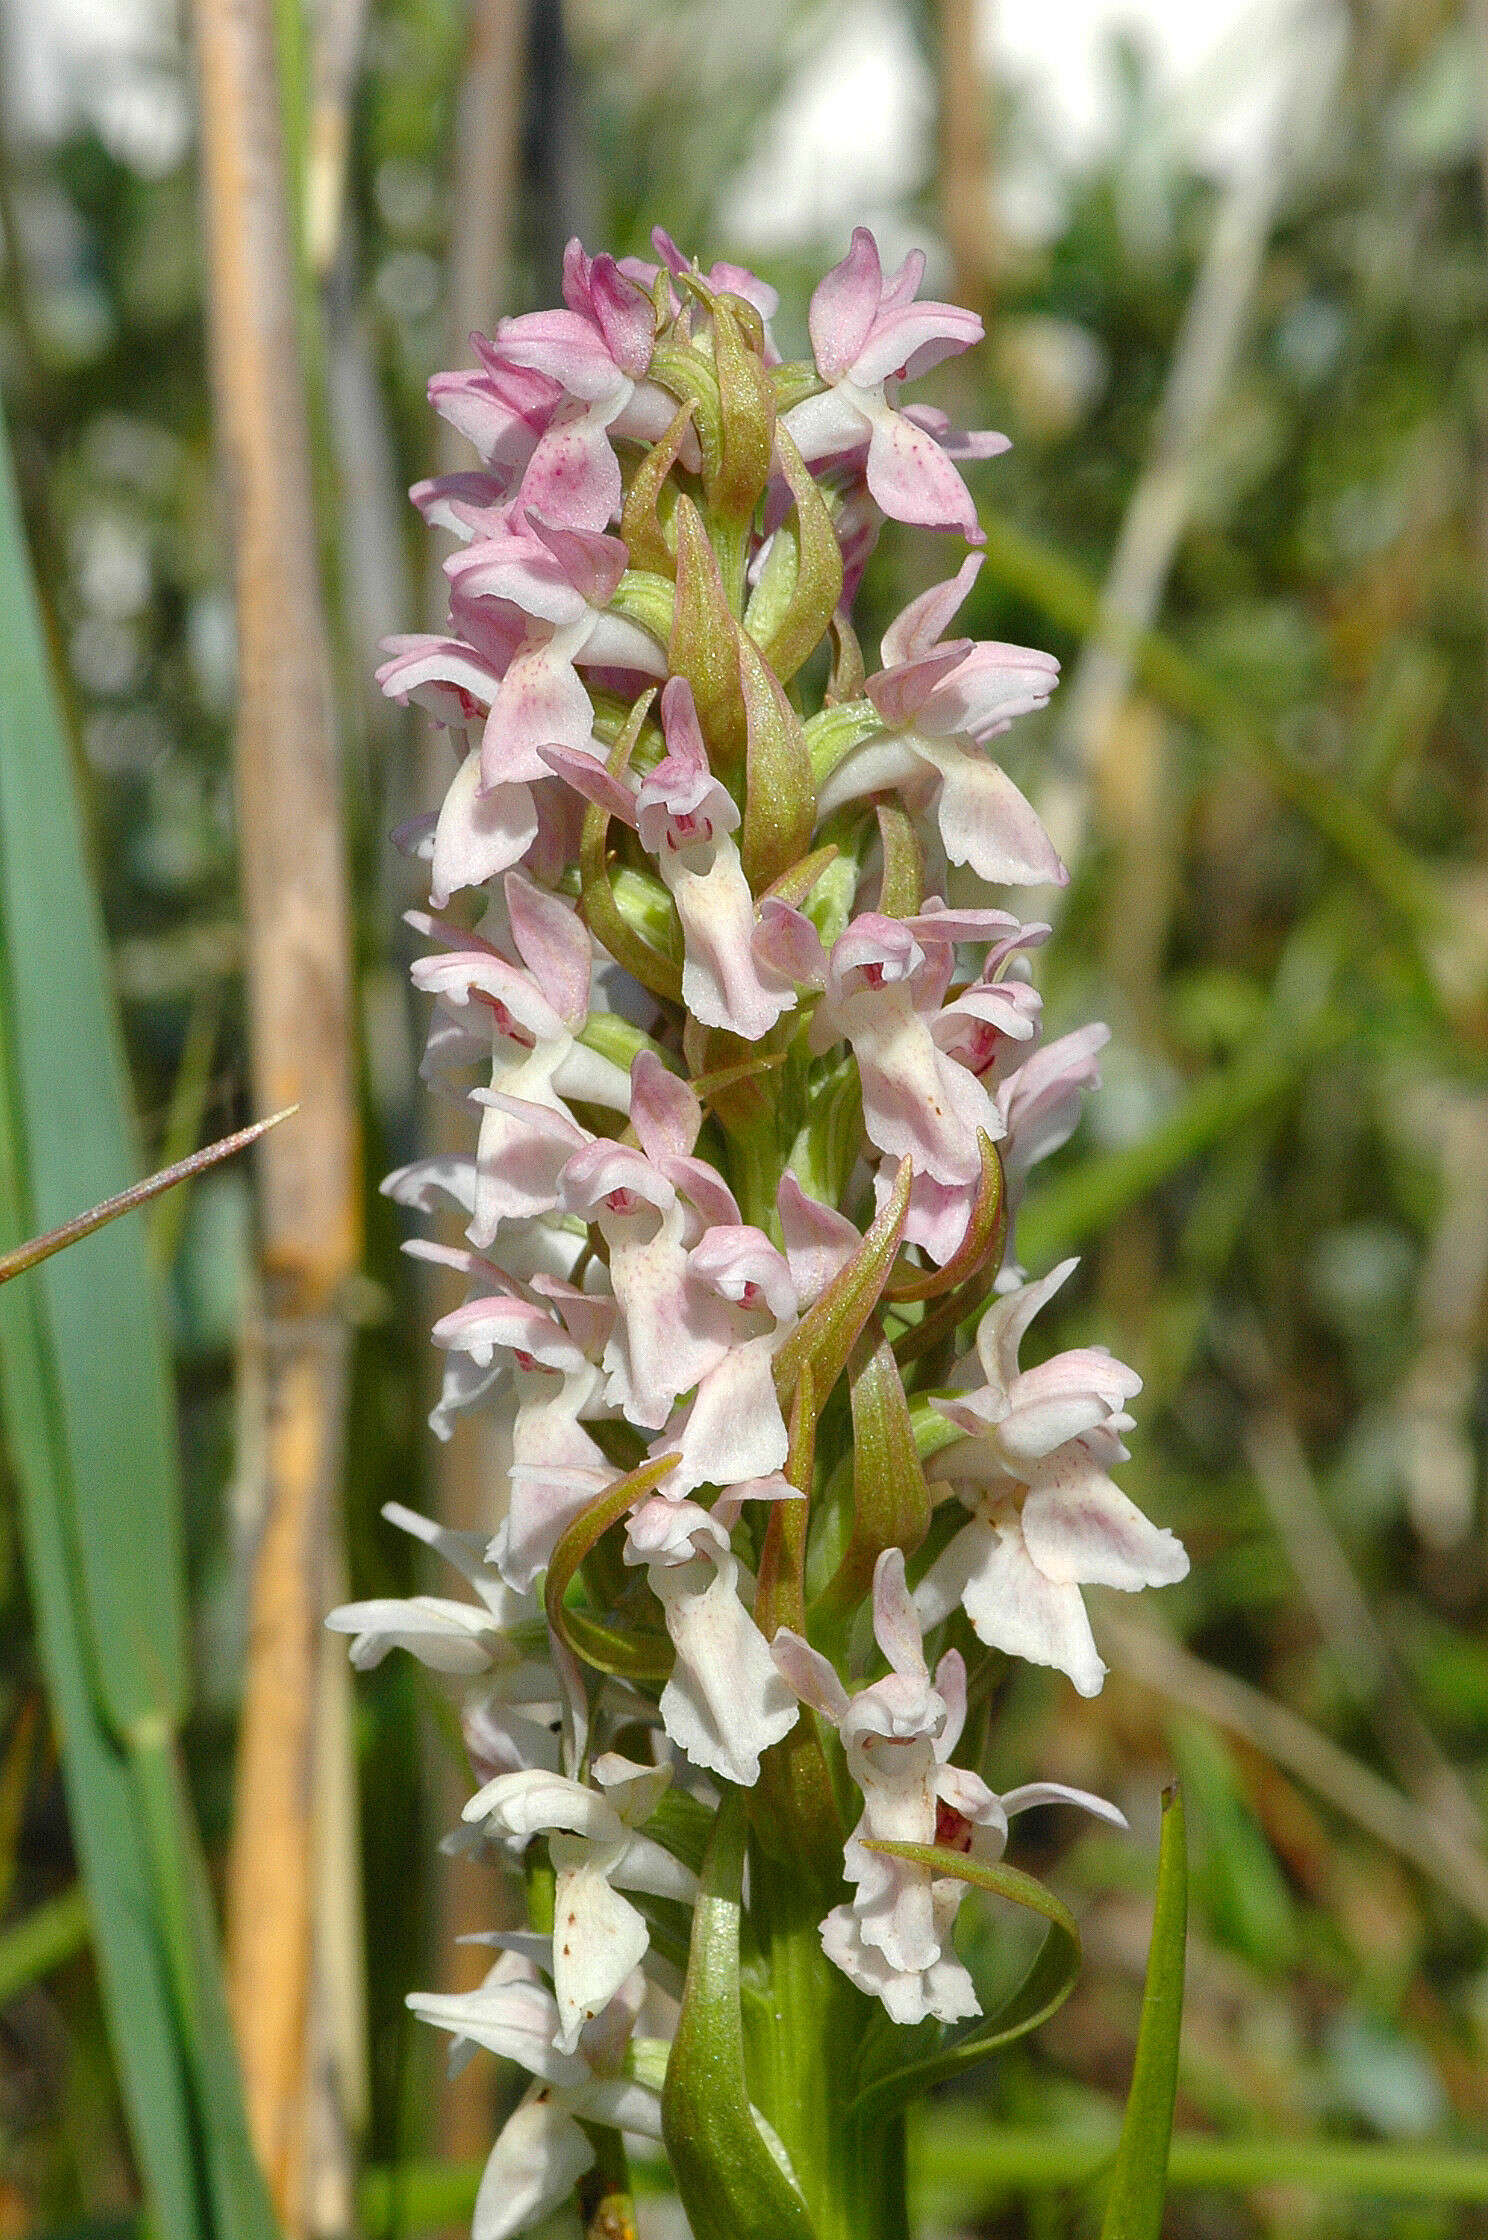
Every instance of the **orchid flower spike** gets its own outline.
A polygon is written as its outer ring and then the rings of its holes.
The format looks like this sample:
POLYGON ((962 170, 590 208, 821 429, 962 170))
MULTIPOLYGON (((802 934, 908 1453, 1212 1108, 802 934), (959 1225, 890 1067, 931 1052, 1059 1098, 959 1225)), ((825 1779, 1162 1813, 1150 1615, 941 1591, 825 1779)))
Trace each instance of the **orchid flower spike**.
POLYGON ((431 886, 411 978, 430 1008, 420 1075, 464 1134, 383 1184, 402 1213, 455 1224, 406 1248, 463 1283, 433 1328, 444 1374, 433 1430, 480 1417, 488 1512, 468 1534, 386 1512, 454 1565, 469 1591, 356 1601, 331 1615, 361 1667, 401 1646, 472 1692, 460 1719, 477 1790, 447 1841, 522 1875, 530 1926, 491 1930, 499 1956, 478 1991, 414 1997, 413 2011, 453 2033, 456 2063, 489 2047, 533 2079, 493 2146, 475 2205, 475 2240, 599 2230, 625 2188, 622 2131, 662 2140, 692 2228, 722 2233, 731 2199, 774 2229, 888 2240, 903 2229, 903 2123, 858 2121, 856 2095, 933 2070, 942 2030, 981 2012, 955 1928, 974 1865, 1001 1856, 1014 1814, 1059 1803, 1123 1824, 1100 1798, 1036 1778, 998 1794, 974 1761, 967 1695, 995 1698, 987 1659, 1014 1654, 1059 1669, 1086 1695, 1103 1677, 1084 1593, 1176 1581, 1188 1559, 1114 1484, 1139 1380, 1099 1345, 1064 1346, 1025 1368, 1019 1348, 1073 1264, 1030 1282, 1016 1260, 1016 1216, 1040 1162, 1075 1130, 1107 1030, 1092 1022, 1046 1041, 1034 964, 1050 925, 1014 916, 1009 899, 1067 876, 1040 817, 1037 753, 1003 768, 1001 737, 1047 704, 1059 666, 1039 650, 960 636, 980 562, 966 556, 864 647, 852 610, 884 516, 982 540, 963 468, 1006 447, 999 436, 961 433, 905 387, 982 335, 974 313, 921 297, 922 255, 889 274, 866 228, 810 296, 808 357, 782 355, 775 290, 738 264, 697 265, 660 229, 641 259, 567 248, 561 306, 505 319, 429 396, 473 456, 412 494, 447 546, 448 619, 386 645, 381 687, 449 735, 445 798, 397 836, 431 886), (636 2034, 651 1994, 682 2003, 672 2042, 636 2034), (734 2054, 746 1973, 770 2026, 734 2054))

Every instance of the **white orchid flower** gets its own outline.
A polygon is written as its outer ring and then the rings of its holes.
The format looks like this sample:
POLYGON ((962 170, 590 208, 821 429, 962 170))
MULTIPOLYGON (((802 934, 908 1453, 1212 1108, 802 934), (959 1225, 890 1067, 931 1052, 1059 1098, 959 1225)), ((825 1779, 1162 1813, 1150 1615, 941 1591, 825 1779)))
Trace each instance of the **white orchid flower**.
POLYGON ((671 1778, 669 1767, 641 1767, 607 1752, 591 1767, 595 1787, 537 1768, 497 1776, 470 1799, 462 1817, 517 1846, 546 1834, 555 1874, 553 1973, 559 2028, 554 2042, 562 2053, 573 2053, 583 2028, 608 2005, 646 1953, 650 1935, 643 1914, 619 1894, 622 1887, 690 1903, 696 1895, 696 1877, 657 1842, 637 1832, 654 1811, 671 1778))

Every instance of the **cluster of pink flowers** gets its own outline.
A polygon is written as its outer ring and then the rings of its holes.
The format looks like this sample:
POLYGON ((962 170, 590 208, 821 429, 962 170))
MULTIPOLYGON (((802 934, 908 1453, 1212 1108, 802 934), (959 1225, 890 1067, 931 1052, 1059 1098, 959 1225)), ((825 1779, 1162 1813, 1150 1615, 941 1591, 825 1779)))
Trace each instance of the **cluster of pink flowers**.
POLYGON ((1187 1559, 1110 1481, 1139 1380, 1100 1349, 1018 1368, 1020 1338, 1074 1263, 1027 1283, 1012 1257, 1013 1215, 1029 1169, 1070 1134, 1106 1032, 1093 1026, 1045 1043, 1028 960, 1048 931, 976 896, 1066 877, 1035 812, 988 750, 1017 717, 1046 703, 1058 666, 1041 652, 947 635, 980 562, 910 602, 866 674, 849 608, 881 516, 980 539, 961 465, 1004 448, 900 397, 901 384, 980 339, 975 315, 919 296, 922 257, 887 278, 865 229, 810 299, 811 361, 782 362, 770 332, 774 291, 736 266, 700 273, 659 233, 655 265, 568 249, 561 309, 504 320, 472 370, 437 376, 431 401, 474 445, 480 464, 413 491, 425 519, 451 534, 449 632, 393 643, 380 682, 444 726, 457 752, 443 807, 405 837, 431 870, 416 987, 434 1000, 423 1074, 472 1110, 470 1152, 403 1168, 385 1186, 405 1206, 460 1209, 466 1243, 410 1245, 463 1271, 469 1295, 433 1332, 447 1360, 435 1431, 470 1406, 500 1410, 509 1453, 488 1545, 394 1515, 457 1565, 477 1599, 359 1603, 334 1615, 363 1665, 402 1645, 439 1670, 485 1676, 465 1726, 480 1785, 466 1812, 473 1837, 520 1855, 542 1838, 554 1874, 554 1924, 508 1938, 479 1993, 414 2002, 432 2020, 525 2064, 535 2086, 498 2141, 476 2222, 482 2240, 525 2229, 559 2202, 594 2158, 585 2122, 658 2133, 658 2080, 625 2054, 653 1953, 645 1900, 691 1901, 694 1873, 652 1821, 671 1782, 712 1810, 726 1784, 753 1791, 800 1720, 862 1802, 821 1937, 828 1959, 901 2025, 980 2011, 951 1939, 962 1882, 869 1846, 887 1839, 996 1858, 1013 1811, 1062 1796, 1118 1819, 1101 1801, 1045 1785, 998 1797, 957 1753, 968 1677, 955 1648, 929 1670, 922 1638, 960 1607, 986 1648, 1059 1668, 1087 1695, 1103 1678, 1080 1589, 1174 1581, 1187 1559), (886 1526, 866 1485, 842 1510, 847 1410, 826 1414, 839 1377, 857 1402, 867 1381, 913 1435, 886 1526), (856 1548, 884 1676, 831 1568, 832 1534, 856 1548))

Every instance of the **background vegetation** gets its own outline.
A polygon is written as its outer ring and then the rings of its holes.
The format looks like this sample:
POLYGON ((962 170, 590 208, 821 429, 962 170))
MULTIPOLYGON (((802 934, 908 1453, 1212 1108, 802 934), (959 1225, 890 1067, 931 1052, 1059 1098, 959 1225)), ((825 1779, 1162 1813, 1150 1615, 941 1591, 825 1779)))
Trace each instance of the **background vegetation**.
MULTIPOLYGON (((993 1723, 993 1779, 1039 1770, 1119 1797, 1138 1835, 1035 1830, 1018 1856, 1077 1902, 1088 1956, 1080 1990, 1039 2038, 937 2110, 917 2163, 929 2226, 1046 2240, 1089 2231, 1130 2068, 1163 1781, 1182 1772, 1195 1870, 1172 2235, 1470 2235, 1488 2214, 1488 1588, 1482 1504, 1488 1256, 1488 227, 1488 29, 1476 0, 1370 0, 1290 17, 1265 50, 1282 83, 1271 129, 1219 184, 1195 171, 1138 50, 1122 52, 1120 130, 1034 246, 999 224, 985 186, 1038 141, 1039 117, 978 74, 959 0, 901 16, 942 91, 925 177, 875 221, 939 247, 939 279, 986 310, 990 338, 943 400, 1016 444, 983 478, 990 547, 969 628, 1055 648, 1067 681, 1011 752, 1076 867, 1043 975, 1054 1022, 1112 1021, 1106 1088, 1024 1219, 1023 1258, 1085 1257, 1050 1344, 1098 1334, 1147 1378, 1129 1490, 1193 1552, 1186 1584, 1104 1618, 1112 1680, 1094 1705, 1032 1668, 1010 1675, 993 1723)), ((477 1444, 431 1453, 426 1299, 374 1180, 423 1140, 398 911, 411 898, 383 831, 422 799, 430 742, 370 692, 376 638, 430 611, 429 559, 400 489, 437 459, 423 385, 472 325, 550 300, 565 236, 636 251, 656 220, 705 258, 748 252, 727 230, 730 185, 820 19, 673 1, 330 1, 278 10, 313 466, 351 876, 355 1076, 366 1255, 321 1306, 352 1334, 343 1497, 346 1570, 356 1593, 409 1589, 417 1566, 377 1513, 386 1498, 473 1519, 486 1498, 477 1444)), ((231 740, 238 690, 230 515, 214 465, 197 142, 101 116, 48 144, 12 130, 0 158, 0 382, 148 1165, 249 1119, 248 988, 262 959, 241 914, 231 740)), ((415 2233, 462 2214, 506 2081, 480 2062, 452 2089, 401 2001, 461 1965, 453 1934, 496 1921, 495 1889, 435 1848, 463 1779, 448 1712, 412 1662, 394 1657, 345 1699, 325 1682, 318 1764, 355 1767, 361 1831, 316 1890, 312 2027, 336 2069, 335 2122, 312 2119, 292 2224, 341 2230, 357 2168, 366 2227, 415 2233)), ((139 2180, 78 1869, 87 1849, 59 1777, 56 1677, 17 1523, 24 1469, 13 1384, 5 1389, 16 1495, 0 1527, 0 2234, 136 2231, 139 2180)), ((251 1171, 239 1165, 159 1204, 149 1234, 178 1388, 191 1705, 183 1730, 191 1796, 215 1879, 305 1835, 231 1807, 253 1566, 264 1548, 264 1320, 251 1171)), ((867 592, 881 618, 942 564, 931 540, 890 533, 867 592)), ((836 235, 760 261, 793 334, 836 235)), ((66 1071, 92 1028, 68 964, 51 1003, 52 1062, 66 1071)), ((189 52, 167 39, 148 63, 185 116, 195 98, 189 52)), ((989 1911, 976 1934, 988 1978, 1012 1976, 1014 1927, 989 1911)), ((54 1130, 52 1189, 88 1200, 89 1160, 54 1130)), ((12 1114, 11 1163, 39 1155, 12 1114)))

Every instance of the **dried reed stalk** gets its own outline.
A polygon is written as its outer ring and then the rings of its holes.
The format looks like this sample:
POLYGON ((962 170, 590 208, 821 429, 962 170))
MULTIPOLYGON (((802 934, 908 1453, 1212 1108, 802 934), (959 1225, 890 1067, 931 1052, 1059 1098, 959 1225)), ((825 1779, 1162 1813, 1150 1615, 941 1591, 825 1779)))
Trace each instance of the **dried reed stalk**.
POLYGON ((942 227, 952 256, 952 300, 983 313, 989 308, 991 278, 998 260, 989 193, 988 88, 979 53, 979 12, 975 0, 938 0, 939 190, 942 227))
POLYGON ((263 1417, 260 1533, 254 1563, 228 1907, 230 1985, 254 2136, 287 2231, 303 2233, 307 2013, 313 1961, 318 1677, 328 1558, 339 1510, 348 1340, 338 1296, 359 1255, 356 1125, 351 1059, 349 942, 338 771, 312 497, 312 463, 271 0, 195 0, 214 377, 236 581, 240 682, 236 757, 251 1055, 256 1101, 270 1109, 297 1102, 299 1119, 267 1141, 260 1162, 263 1417))

